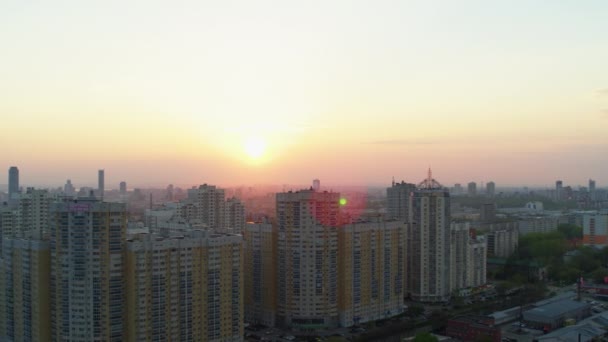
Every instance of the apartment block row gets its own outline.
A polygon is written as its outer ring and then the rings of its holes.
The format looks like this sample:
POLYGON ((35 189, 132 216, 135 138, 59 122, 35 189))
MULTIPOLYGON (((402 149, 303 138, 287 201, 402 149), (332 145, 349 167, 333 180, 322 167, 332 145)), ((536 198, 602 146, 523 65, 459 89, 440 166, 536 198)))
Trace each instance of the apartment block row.
MULTIPOLYGON (((0 340, 5 341, 210 341, 242 341, 244 305, 243 301, 242 238, 238 235, 195 230, 179 235, 138 234, 127 238, 127 210, 124 204, 102 202, 94 198, 49 201, 48 224, 40 228, 45 232, 25 237, 17 233, 26 227, 9 220, 3 221, 2 257, 0 261, 0 340)), ((9 216, 5 207, 2 212, 9 216)))

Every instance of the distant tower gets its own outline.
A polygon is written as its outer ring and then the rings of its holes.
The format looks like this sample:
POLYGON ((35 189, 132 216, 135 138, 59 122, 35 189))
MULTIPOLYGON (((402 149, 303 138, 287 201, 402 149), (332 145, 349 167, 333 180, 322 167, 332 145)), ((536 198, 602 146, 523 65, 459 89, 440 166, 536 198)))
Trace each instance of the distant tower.
POLYGON ((105 186, 105 174, 103 169, 102 169, 98 171, 98 194, 101 200, 102 199, 103 201, 105 186))
POLYGON ((121 181, 119 185, 119 190, 121 195, 125 195, 127 191, 127 183, 125 181, 121 181))
POLYGON ((493 197, 495 194, 495 183, 492 181, 491 181, 486 184, 486 192, 487 196, 493 197))
POLYGON ((557 180, 556 183, 556 190, 555 194, 556 200, 561 200, 563 196, 563 183, 561 180, 557 180))
POLYGON ((19 169, 15 166, 13 166, 9 168, 9 199, 15 199, 16 196, 19 192, 19 169))
POLYGON ((408 234, 407 255, 407 287, 412 300, 426 302, 439 302, 446 301, 450 296, 450 196, 448 190, 434 179, 429 168, 428 177, 411 193, 408 234))
POLYGON ((589 183, 588 188, 590 193, 591 193, 595 192, 596 184, 595 180, 589 179, 589 183))
POLYGON ((314 191, 320 191, 320 180, 318 179, 314 179, 313 182, 313 186, 312 186, 314 191))
POLYGON ((73 196, 75 193, 75 189, 69 178, 66 182, 66 183, 64 186, 64 194, 67 196, 73 196))
POLYGON ((475 182, 471 182, 469 183, 468 184, 468 195, 471 196, 475 196, 477 194, 476 187, 477 187, 475 182))

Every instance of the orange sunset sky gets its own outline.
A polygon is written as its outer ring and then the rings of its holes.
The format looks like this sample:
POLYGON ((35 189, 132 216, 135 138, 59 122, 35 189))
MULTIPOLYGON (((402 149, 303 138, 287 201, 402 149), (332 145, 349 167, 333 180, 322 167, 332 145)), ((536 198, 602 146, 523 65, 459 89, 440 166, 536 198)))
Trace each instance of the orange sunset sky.
POLYGON ((96 169, 106 169, 106 188, 116 188, 122 179, 133 185, 195 184, 205 182, 219 185, 305 183, 318 177, 326 184, 361 185, 388 185, 393 177, 417 183, 431 166, 437 179, 447 184, 494 180, 499 185, 552 185, 557 178, 571 185, 585 184, 592 177, 601 188, 608 183, 608 2, 604 1, 298 1, 4 1, 0 2, 0 146, 0 179, 5 179, 9 165, 20 167, 22 184, 60 186, 69 177, 76 186, 95 184, 96 169))

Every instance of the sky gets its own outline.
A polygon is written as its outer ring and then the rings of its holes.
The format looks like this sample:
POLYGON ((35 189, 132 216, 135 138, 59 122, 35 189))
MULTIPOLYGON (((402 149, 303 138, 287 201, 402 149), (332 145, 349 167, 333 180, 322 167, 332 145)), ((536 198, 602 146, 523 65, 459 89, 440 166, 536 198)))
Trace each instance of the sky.
POLYGON ((94 185, 98 169, 105 169, 107 187, 116 188, 123 179, 131 185, 149 185, 209 183, 218 185, 304 183, 319 177, 325 184, 372 185, 390 184, 392 177, 412 182, 423 180, 430 165, 437 179, 444 184, 493 181, 500 185, 548 185, 561 178, 565 184, 585 184, 592 177, 601 188, 608 184, 608 19, 608 1, 593 1, 346 1, 64 1, 0 0, 0 179, 6 179, 9 166, 19 166, 22 184, 62 185, 68 177, 77 186, 94 185))

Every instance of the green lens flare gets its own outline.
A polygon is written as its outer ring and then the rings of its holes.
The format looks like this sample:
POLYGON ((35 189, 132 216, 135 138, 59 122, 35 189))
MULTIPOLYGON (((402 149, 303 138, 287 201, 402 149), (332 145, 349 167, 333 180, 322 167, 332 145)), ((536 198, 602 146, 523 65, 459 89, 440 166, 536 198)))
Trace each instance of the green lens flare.
POLYGON ((343 206, 347 204, 347 202, 346 198, 340 198, 339 203, 339 204, 343 206))

